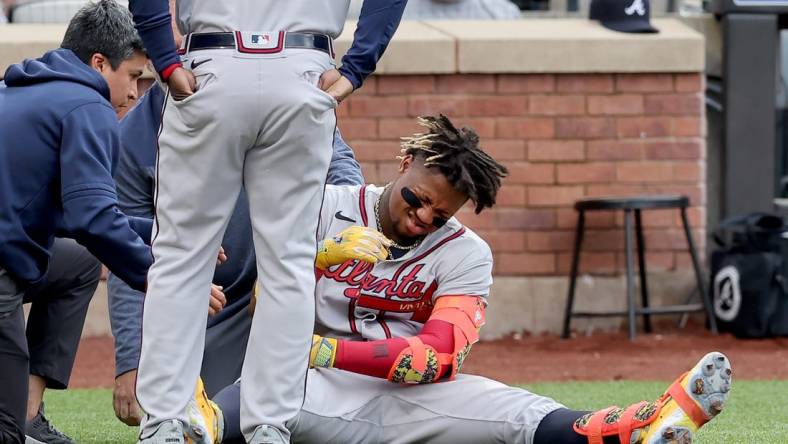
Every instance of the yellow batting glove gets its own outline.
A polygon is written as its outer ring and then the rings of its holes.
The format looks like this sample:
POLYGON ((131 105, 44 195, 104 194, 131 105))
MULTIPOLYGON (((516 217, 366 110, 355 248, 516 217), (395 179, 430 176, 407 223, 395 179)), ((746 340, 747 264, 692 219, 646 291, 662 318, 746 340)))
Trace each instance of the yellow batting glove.
POLYGON ((318 335, 313 335, 312 344, 310 354, 310 368, 315 367, 331 368, 334 364, 338 345, 338 341, 335 339, 322 337, 318 335))
POLYGON ((316 259, 316 266, 324 271, 331 266, 340 264, 348 260, 362 260, 373 264, 386 259, 389 255, 388 247, 392 244, 390 240, 377 231, 368 227, 358 226, 352 226, 345 229, 335 236, 324 240, 320 243, 316 259))

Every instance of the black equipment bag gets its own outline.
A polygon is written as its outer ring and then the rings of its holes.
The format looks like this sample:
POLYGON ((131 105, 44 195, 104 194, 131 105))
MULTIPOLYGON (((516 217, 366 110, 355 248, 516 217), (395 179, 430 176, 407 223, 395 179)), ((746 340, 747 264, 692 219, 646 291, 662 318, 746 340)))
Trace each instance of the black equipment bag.
POLYGON ((753 338, 788 335, 788 286, 786 282, 788 263, 786 259, 788 241, 782 237, 785 230, 783 220, 778 216, 761 213, 748 214, 723 220, 713 236, 718 248, 711 255, 711 293, 715 316, 720 330, 729 331, 738 337, 753 338))

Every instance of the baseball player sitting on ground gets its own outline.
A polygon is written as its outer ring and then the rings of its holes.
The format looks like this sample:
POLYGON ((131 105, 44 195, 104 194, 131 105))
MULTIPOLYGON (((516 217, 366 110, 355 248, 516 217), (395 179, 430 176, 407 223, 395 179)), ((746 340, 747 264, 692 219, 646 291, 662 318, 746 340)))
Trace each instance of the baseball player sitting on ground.
MULTIPOLYGON (((428 132, 404 139, 399 178, 382 188, 371 186, 327 186, 318 233, 324 239, 317 255, 316 332, 313 341, 305 402, 296 418, 288 424, 295 443, 496 443, 573 444, 690 442, 694 431, 721 411, 731 386, 730 363, 721 353, 710 353, 671 386, 659 400, 593 412, 571 411, 553 400, 482 377, 458 374, 485 320, 485 309, 492 280, 492 255, 486 243, 452 216, 470 199, 477 213, 493 205, 506 169, 478 147, 478 136, 471 129, 456 129, 445 116, 420 119, 428 132)), ((200 389, 195 395, 201 414, 192 419, 196 427, 203 427, 209 442, 243 442, 239 426, 239 383, 222 390, 211 402, 200 389)))
MULTIPOLYGON (((257 274, 246 193, 242 192, 237 201, 222 242, 229 259, 215 271, 213 282, 223 287, 226 305, 218 298, 211 298, 210 314, 215 314, 208 319, 201 375, 207 394, 211 396, 239 378, 252 319, 247 310, 257 274)), ((118 191, 119 205, 125 214, 153 219, 153 207, 157 134, 161 120, 161 112, 166 92, 155 83, 121 121, 121 148, 118 165, 114 175, 118 191)), ((109 311, 115 344, 116 379, 113 394, 115 413, 120 420, 129 425, 140 425, 141 414, 135 395, 135 382, 140 351, 141 325, 144 294, 132 289, 111 273, 108 280, 109 311)), ((327 180, 331 184, 363 184, 360 166, 336 129, 327 180)))
MULTIPOLYGON (((26 291, 46 277, 50 265, 50 253, 55 235, 74 238, 134 288, 144 289, 147 270, 151 262, 150 251, 141 237, 150 237, 150 220, 128 218, 118 211, 115 190, 111 174, 118 145, 116 110, 137 96, 137 79, 143 73, 146 57, 128 11, 113 2, 102 1, 85 7, 71 20, 59 49, 49 51, 40 58, 9 66, 4 76, 5 83, 0 85, 0 183, 0 339, 0 444, 24 443, 25 419, 28 391, 29 359, 22 305, 26 291)), ((49 322, 62 322, 69 314, 62 313, 63 317, 49 322)))

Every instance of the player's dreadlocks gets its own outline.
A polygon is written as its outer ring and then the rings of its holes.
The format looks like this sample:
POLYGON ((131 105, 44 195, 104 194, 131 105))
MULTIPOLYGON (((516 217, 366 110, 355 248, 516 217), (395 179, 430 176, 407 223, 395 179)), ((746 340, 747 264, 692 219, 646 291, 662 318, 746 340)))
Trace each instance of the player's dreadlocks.
POLYGON ((508 175, 508 170, 479 147, 479 136, 473 129, 465 127, 458 130, 447 117, 441 114, 437 117, 429 116, 418 118, 418 123, 429 130, 425 133, 417 133, 410 137, 402 137, 401 152, 405 155, 410 155, 423 159, 425 167, 438 168, 454 188, 468 196, 475 205, 475 213, 479 213, 485 208, 492 207, 495 203, 497 193, 501 185, 501 179, 508 175))

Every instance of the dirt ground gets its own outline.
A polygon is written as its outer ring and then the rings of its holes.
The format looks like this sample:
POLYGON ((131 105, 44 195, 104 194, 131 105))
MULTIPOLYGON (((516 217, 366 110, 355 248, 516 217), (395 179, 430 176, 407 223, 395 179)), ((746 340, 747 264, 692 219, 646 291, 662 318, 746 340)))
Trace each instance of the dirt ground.
MULTIPOLYGON (((697 326, 669 333, 667 328, 659 327, 660 334, 639 334, 635 343, 628 341, 625 333, 597 333, 592 336, 578 336, 566 341, 554 336, 515 336, 495 341, 481 342, 475 345, 463 368, 463 372, 482 375, 509 383, 524 383, 540 381, 596 380, 671 380, 686 370, 708 351, 717 350, 727 354, 731 360, 736 377, 742 379, 788 379, 788 338, 757 340, 739 340, 728 334, 714 336, 697 326)), ((114 375, 113 342, 111 337, 84 339, 80 345, 70 387, 112 387, 114 375)))

